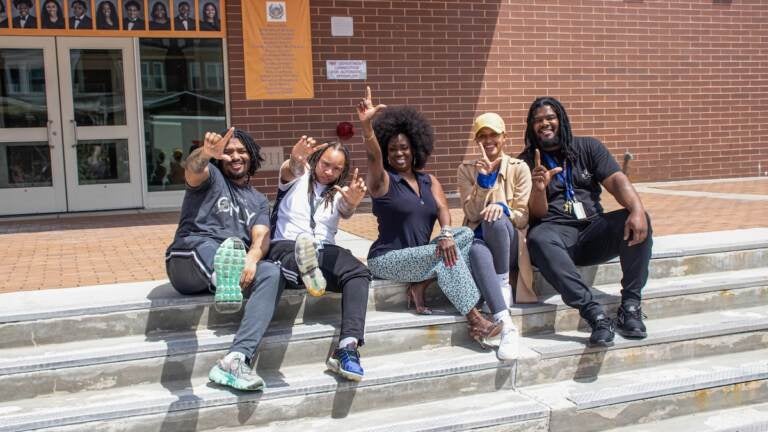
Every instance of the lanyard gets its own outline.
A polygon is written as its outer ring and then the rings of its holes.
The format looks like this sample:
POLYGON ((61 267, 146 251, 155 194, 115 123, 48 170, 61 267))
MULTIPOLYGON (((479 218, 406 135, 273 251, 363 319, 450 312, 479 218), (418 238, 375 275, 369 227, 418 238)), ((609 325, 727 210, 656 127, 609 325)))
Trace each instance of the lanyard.
MULTIPOLYGON (((565 191, 564 191, 566 202, 573 202, 575 197, 572 178, 572 168, 567 159, 564 161, 565 169, 556 175, 557 179, 565 186, 565 191)), ((543 157, 548 169, 552 169, 558 166, 554 158, 550 155, 544 152, 542 152, 543 157)))
POLYGON ((316 224, 314 217, 317 210, 318 206, 323 200, 322 193, 320 198, 314 199, 314 187, 312 187, 308 194, 308 199, 310 207, 311 212, 310 213, 310 227, 312 231, 313 237, 315 236, 315 232, 316 224))

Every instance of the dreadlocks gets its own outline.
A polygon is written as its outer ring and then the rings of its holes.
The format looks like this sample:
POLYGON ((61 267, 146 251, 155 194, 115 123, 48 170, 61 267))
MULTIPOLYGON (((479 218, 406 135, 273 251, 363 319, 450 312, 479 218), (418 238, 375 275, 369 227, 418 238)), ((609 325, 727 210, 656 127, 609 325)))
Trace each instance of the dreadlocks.
MULTIPOLYGON (((254 140, 251 136, 244 131, 236 128, 231 138, 237 138, 245 147, 250 157, 250 165, 247 174, 249 178, 254 175, 261 165, 261 162, 265 160, 260 153, 261 148, 254 140)), ((222 171, 222 160, 216 160, 215 165, 222 171)), ((220 135, 224 136, 227 131, 225 131, 220 135)))
POLYGON ((328 147, 320 151, 313 153, 308 160, 310 172, 309 191, 311 197, 313 193, 314 185, 317 180, 315 171, 318 163, 323 154, 330 150, 335 150, 340 151, 345 155, 344 168, 336 180, 332 183, 327 185, 327 187, 322 194, 323 203, 326 207, 332 204, 336 191, 334 186, 338 185, 341 186, 342 182, 348 177, 350 169, 350 157, 348 149, 340 142, 331 142, 328 147))
POLYGON ((535 157, 535 150, 538 146, 538 138, 533 127, 535 112, 540 108, 546 106, 550 106, 557 115, 559 123, 558 137, 562 152, 567 160, 575 161, 575 155, 572 149, 572 133, 569 119, 563 106, 557 99, 547 96, 537 98, 531 105, 528 112, 526 121, 527 125, 525 135, 525 147, 520 155, 522 159, 533 161, 535 157))

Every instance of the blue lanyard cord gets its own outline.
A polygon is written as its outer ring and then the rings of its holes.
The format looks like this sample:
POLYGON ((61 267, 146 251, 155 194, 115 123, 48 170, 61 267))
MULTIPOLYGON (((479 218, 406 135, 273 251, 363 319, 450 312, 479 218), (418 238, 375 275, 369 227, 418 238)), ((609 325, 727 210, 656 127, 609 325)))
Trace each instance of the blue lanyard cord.
MULTIPOLYGON (((567 158, 564 162, 565 169, 556 175, 556 177, 565 187, 565 195, 566 201, 574 201, 575 196, 572 178, 572 164, 568 164, 567 158)), ((552 156, 544 152, 542 152, 545 164, 549 170, 558 167, 558 165, 552 156)))

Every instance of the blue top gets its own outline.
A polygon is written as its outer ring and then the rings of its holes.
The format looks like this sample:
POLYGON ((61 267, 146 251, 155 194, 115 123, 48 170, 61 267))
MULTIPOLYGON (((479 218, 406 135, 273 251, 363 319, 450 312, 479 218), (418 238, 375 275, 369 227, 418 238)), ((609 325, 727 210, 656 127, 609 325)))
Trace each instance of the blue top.
POLYGON ((398 174, 386 170, 389 180, 389 191, 383 196, 372 199, 372 212, 377 217, 378 227, 378 237, 372 245, 368 255, 368 260, 394 250, 425 245, 429 242, 434 225, 437 219, 438 207, 431 190, 432 185, 430 175, 423 173, 415 172, 421 195, 417 195, 404 178, 398 174))

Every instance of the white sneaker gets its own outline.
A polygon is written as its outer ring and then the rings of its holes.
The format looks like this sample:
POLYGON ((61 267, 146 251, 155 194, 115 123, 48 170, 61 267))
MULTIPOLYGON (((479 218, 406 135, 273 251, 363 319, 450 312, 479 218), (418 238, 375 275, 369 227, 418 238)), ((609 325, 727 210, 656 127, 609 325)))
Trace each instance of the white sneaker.
POLYGON ((501 337, 497 352, 497 358, 500 360, 512 360, 517 358, 519 354, 519 334, 517 329, 511 321, 512 320, 504 320, 503 329, 502 327, 501 337))

